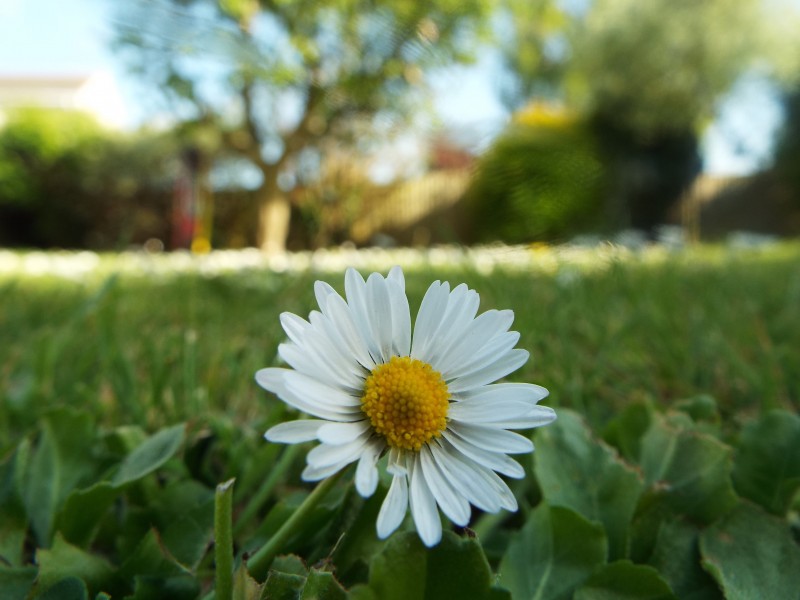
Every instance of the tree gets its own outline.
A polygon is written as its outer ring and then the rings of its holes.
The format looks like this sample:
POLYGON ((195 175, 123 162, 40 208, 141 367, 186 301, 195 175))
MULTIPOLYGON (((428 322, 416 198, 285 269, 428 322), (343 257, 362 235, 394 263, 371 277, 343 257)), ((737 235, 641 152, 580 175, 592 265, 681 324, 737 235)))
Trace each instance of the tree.
POLYGON ((489 10, 490 0, 440 0, 434 3, 399 0, 139 0, 120 7, 115 43, 134 70, 169 96, 174 110, 184 120, 214 124, 220 134, 211 147, 244 158, 260 172, 261 182, 256 193, 259 205, 258 244, 268 252, 284 250, 290 219, 290 204, 285 191, 300 180, 312 178, 318 170, 324 143, 334 137, 350 143, 359 142, 359 125, 380 123, 404 124, 421 95, 424 69, 451 61, 469 60, 475 36, 489 10))
POLYGON ((582 9, 570 13, 554 8, 549 0, 506 0, 513 11, 547 10, 553 25, 549 30, 529 26, 530 16, 519 19, 506 51, 512 79, 516 82, 517 102, 521 105, 532 96, 554 95, 568 106, 586 116, 616 167, 616 195, 621 197, 623 223, 650 230, 661 221, 668 206, 677 199, 701 168, 697 141, 704 126, 711 121, 718 101, 761 52, 763 36, 760 0, 592 0, 582 9), (520 60, 527 52, 540 60, 520 60))

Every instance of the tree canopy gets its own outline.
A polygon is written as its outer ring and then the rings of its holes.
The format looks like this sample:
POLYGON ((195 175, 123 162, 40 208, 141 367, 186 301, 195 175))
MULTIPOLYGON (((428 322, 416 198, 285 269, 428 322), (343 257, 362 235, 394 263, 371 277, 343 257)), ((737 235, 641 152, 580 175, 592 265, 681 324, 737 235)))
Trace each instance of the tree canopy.
POLYGON ((331 140, 359 142, 359 124, 377 122, 401 125, 423 94, 425 68, 469 59, 490 7, 490 0, 442 0, 426 2, 391 0, 138 0, 119 7, 115 46, 134 70, 166 95, 175 114, 187 121, 212 125, 213 135, 203 137, 207 152, 223 152, 244 158, 259 170, 259 238, 262 249, 279 252, 285 246, 291 209, 285 191, 318 172, 325 144, 331 140))

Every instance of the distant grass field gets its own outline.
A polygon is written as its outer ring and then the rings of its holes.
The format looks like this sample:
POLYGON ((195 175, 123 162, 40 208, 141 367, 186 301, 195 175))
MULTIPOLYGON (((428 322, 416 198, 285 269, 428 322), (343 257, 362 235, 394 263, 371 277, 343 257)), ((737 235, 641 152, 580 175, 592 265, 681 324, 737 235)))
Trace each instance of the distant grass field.
MULTIPOLYGON (((758 248, 699 247, 671 252, 661 250, 638 253, 603 250, 573 250, 567 255, 552 249, 527 249, 509 265, 497 260, 490 269, 478 259, 449 264, 446 259, 409 261, 410 253, 387 254, 385 272, 395 259, 404 265, 413 315, 428 285, 434 278, 466 283, 481 294, 481 309, 512 308, 516 315, 513 328, 522 334, 519 346, 531 351, 531 359, 512 379, 539 383, 550 390, 549 406, 577 408, 598 428, 631 401, 649 400, 661 406, 702 394, 716 398, 725 420, 738 421, 764 408, 780 407, 796 411, 800 405, 800 243, 786 243, 758 248)), ((283 405, 255 386, 253 375, 258 368, 276 364, 276 347, 284 338, 277 319, 283 310, 306 316, 315 306, 312 281, 323 278, 343 293, 343 269, 274 271, 259 265, 210 271, 192 267, 171 269, 168 257, 152 257, 156 271, 123 269, 131 257, 103 256, 98 267, 69 277, 55 270, 5 267, 0 273, 0 451, 5 452, 54 404, 90 409, 105 426, 136 424, 151 430, 186 420, 200 428, 210 420, 223 420, 229 427, 254 434, 282 415, 283 405)), ((26 256, 5 254, 21 266, 26 256)))

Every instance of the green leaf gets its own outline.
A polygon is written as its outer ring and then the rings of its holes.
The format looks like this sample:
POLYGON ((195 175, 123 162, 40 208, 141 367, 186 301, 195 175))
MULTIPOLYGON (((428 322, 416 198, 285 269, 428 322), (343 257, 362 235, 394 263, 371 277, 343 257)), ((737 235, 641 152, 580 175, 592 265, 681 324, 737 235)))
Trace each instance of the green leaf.
POLYGON ((737 451, 733 476, 736 489, 743 496, 759 504, 772 513, 782 516, 786 514, 794 496, 800 488, 800 417, 787 411, 775 410, 764 415, 756 421, 748 424, 743 430, 737 451))
POLYGON ((737 499, 731 482, 732 450, 713 436, 693 430, 680 428, 663 418, 655 420, 643 440, 641 465, 651 492, 674 512, 708 524, 735 506, 737 499))
POLYGON ((158 578, 165 578, 183 575, 190 572, 173 558, 164 546, 157 531, 151 528, 128 556, 119 569, 121 575, 126 578, 131 579, 135 576, 142 575, 158 578))
POLYGON ((757 506, 742 502, 735 510, 703 532, 700 537, 700 548, 703 566, 715 579, 723 590, 727 600, 746 600, 798 598, 800 587, 800 548, 793 538, 786 522, 767 513, 757 506))
POLYGON ((41 592, 45 591, 63 579, 73 576, 83 579, 92 595, 102 590, 107 590, 114 582, 114 571, 112 566, 104 559, 96 555, 88 553, 81 549, 66 542, 58 533, 55 538, 51 549, 39 549, 36 553, 36 561, 39 566, 39 573, 36 585, 37 591, 41 592))
POLYGON ((583 420, 574 412, 562 410, 556 422, 536 434, 537 450, 534 455, 536 475, 546 502, 552 506, 563 506, 573 510, 589 520, 598 521, 604 525, 608 538, 610 558, 625 556, 627 552, 629 527, 644 484, 638 472, 621 460, 615 451, 603 442, 594 438, 583 420))
POLYGON ((89 414, 62 407, 50 413, 43 419, 40 438, 31 455, 24 481, 23 501, 39 546, 47 547, 50 542, 55 516, 63 501, 72 490, 90 475, 93 469, 91 446, 95 439, 92 418, 89 414))
POLYGON ((88 591, 84 582, 80 579, 76 577, 66 577, 53 585, 43 593, 37 596, 37 600, 88 600, 88 591))
POLYGON ((25 468, 23 463, 26 448, 20 447, 0 466, 0 511, 0 562, 13 566, 22 566, 24 545, 27 533, 28 523, 24 506, 18 492, 17 483, 20 471, 25 468))
POLYGON ((500 565, 500 583, 510 590, 514 599, 570 599, 574 590, 588 578, 594 570, 605 563, 607 552, 607 541, 604 529, 600 524, 591 523, 570 509, 559 507, 550 507, 543 502, 533 511, 520 531, 513 535, 500 565))
POLYGON ((250 576, 246 569, 246 565, 242 564, 234 573, 233 589, 232 600, 260 600, 262 592, 263 586, 250 576))
POLYGON ((629 461, 636 462, 640 455, 641 439, 649 427, 652 419, 653 409, 649 403, 637 402, 627 406, 613 419, 607 425, 603 433, 603 439, 618 450, 623 457, 629 461))
POLYGON ((660 524, 653 553, 648 563, 659 571, 676 595, 683 600, 722 600, 721 592, 712 578, 702 569, 699 547, 700 529, 682 519, 673 518, 664 521, 660 524))
POLYGON ((642 565, 636 565, 627 560, 621 560, 605 566, 602 570, 594 574, 574 595, 574 600, 677 600, 668 585, 653 567, 642 565))
POLYGON ((0 563, 0 589, 3 593, 3 598, 9 600, 25 600, 28 596, 30 591, 33 586, 37 576, 38 569, 32 566, 18 567, 6 567, 0 563))
POLYGON ((315 569, 311 569, 305 583, 301 596, 301 600, 315 600, 319 599, 330 600, 344 600, 347 594, 344 589, 334 577, 332 573, 315 569))
POLYGON ((496 598, 496 591, 492 589, 493 577, 480 545, 475 539, 459 537, 451 532, 445 532, 439 545, 429 549, 424 546, 415 532, 401 532, 392 536, 382 551, 371 560, 368 585, 375 597, 384 600, 440 600, 444 598, 457 598, 461 600, 490 600, 496 598))
POLYGON ((207 503, 188 510, 186 514, 177 518, 164 529, 161 537, 164 544, 174 558, 182 564, 193 569, 203 557, 214 537, 213 516, 214 502, 212 497, 207 503))
POLYGON ((673 406, 677 410, 683 412, 690 416, 695 423, 706 424, 716 428, 720 422, 720 415, 716 401, 712 396, 705 394, 701 394, 678 402, 673 406))
POLYGON ((151 436, 124 459, 119 469, 112 479, 112 484, 116 487, 120 487, 137 480, 156 470, 168 461, 179 449, 183 441, 185 433, 185 424, 181 424, 162 430, 151 436))
POLYGON ((306 580, 305 576, 270 570, 263 589, 262 597, 272 600, 297 600, 301 593, 306 580))
POLYGON ((61 533, 65 540, 79 547, 86 548, 93 540, 100 522, 119 493, 120 492, 109 483, 104 481, 82 490, 73 491, 68 497, 56 518, 55 530, 61 533))
POLYGON ((200 592, 200 585, 193 576, 187 574, 166 577, 150 576, 135 576, 134 595, 127 596, 125 600, 196 600, 200 592))

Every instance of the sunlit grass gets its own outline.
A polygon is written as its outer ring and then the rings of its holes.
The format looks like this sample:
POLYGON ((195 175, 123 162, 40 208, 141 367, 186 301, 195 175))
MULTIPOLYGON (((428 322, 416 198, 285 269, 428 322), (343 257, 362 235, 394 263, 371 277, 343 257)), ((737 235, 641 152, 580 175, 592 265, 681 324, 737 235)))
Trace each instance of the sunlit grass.
POLYGON ((342 292, 343 269, 351 263, 365 271, 403 265, 413 313, 432 279, 466 282, 481 293, 481 309, 510 308, 516 312, 514 328, 523 334, 519 345, 530 350, 533 358, 513 378, 539 383, 551 389, 550 405, 577 408, 599 426, 629 402, 644 399, 663 405, 700 394, 715 396, 725 416, 734 419, 768 406, 797 410, 800 400, 800 243, 746 249, 709 246, 673 251, 658 247, 636 252, 609 246, 597 249, 496 247, 476 251, 444 248, 425 253, 410 250, 361 252, 339 251, 266 259, 256 252, 216 253, 196 259, 188 255, 0 253, 0 389, 4 398, 0 415, 0 451, 9 448, 50 407, 61 404, 91 409, 106 425, 140 424, 150 429, 187 420, 199 426, 216 417, 258 432, 284 409, 255 385, 252 374, 261 367, 277 364, 276 349, 284 337, 277 318, 283 310, 306 316, 315 306, 312 282, 321 277, 342 292))

